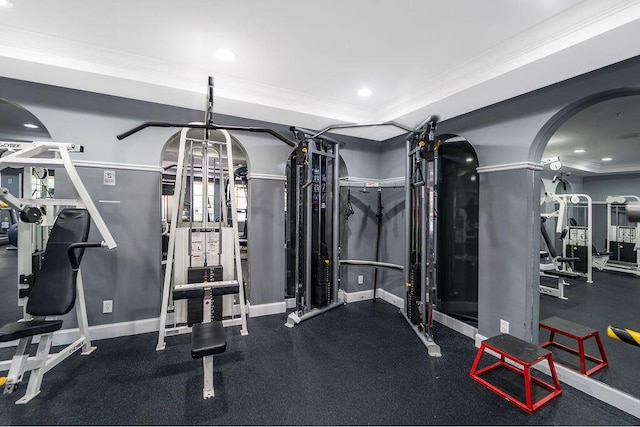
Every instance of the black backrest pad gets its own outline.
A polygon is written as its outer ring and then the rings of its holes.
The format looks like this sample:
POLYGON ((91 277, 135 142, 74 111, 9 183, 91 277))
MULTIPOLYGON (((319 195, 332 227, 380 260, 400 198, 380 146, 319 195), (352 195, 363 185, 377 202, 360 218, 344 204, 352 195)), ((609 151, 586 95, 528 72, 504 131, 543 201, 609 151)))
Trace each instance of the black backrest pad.
MULTIPOLYGON (((76 296, 76 277, 77 273, 73 271, 67 253, 68 246, 73 243, 86 242, 88 237, 90 224, 90 217, 87 209, 73 208, 67 208, 60 212, 51 230, 44 254, 44 258, 39 275, 29 295, 26 310, 29 314, 36 316, 52 316, 66 314, 73 308, 76 296)), ((83 248, 76 250, 76 255, 80 263, 84 249, 83 248)))

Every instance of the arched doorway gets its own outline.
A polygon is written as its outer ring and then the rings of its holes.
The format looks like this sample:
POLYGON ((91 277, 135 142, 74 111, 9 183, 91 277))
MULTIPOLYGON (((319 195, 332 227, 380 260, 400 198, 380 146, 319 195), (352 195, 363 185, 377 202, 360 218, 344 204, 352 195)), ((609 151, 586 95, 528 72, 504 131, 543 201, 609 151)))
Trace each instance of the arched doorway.
MULTIPOLYGON (((218 150, 214 147, 208 151, 208 162, 203 163, 201 150, 193 149, 193 158, 185 159, 186 174, 184 203, 178 217, 178 226, 188 226, 192 223, 202 223, 205 214, 211 222, 221 221, 225 210, 228 215, 231 208, 229 204, 222 206, 223 194, 228 194, 235 198, 238 220, 243 276, 250 285, 247 252, 248 230, 248 211, 249 187, 247 178, 249 171, 248 157, 242 144, 232 135, 232 157, 234 170, 228 174, 235 179, 232 185, 227 181, 221 183, 218 174, 221 165, 226 173, 227 157, 225 150, 218 150), (202 169, 203 164, 209 164, 209 170, 206 179, 202 169)), ((163 170, 161 194, 161 208, 163 259, 166 259, 169 236, 169 222, 175 202, 176 190, 175 186, 180 132, 177 132, 168 139, 162 150, 162 166, 163 170)), ((190 129, 187 134, 188 140, 204 140, 203 130, 190 129)), ((221 132, 213 131, 208 138, 213 141, 224 142, 224 137, 221 132)), ((250 288, 246 294, 250 297, 250 288)))
POLYGON ((477 327, 478 311, 478 218, 479 186, 477 170, 478 160, 474 149, 465 138, 453 134, 447 134, 437 137, 442 143, 439 148, 440 156, 440 165, 438 189, 438 263, 438 269, 437 310, 477 327))
MULTIPOLYGON (((21 318, 23 313, 22 306, 26 300, 19 298, 18 271, 31 271, 31 265, 18 265, 17 250, 7 250, 16 248, 9 243, 8 233, 17 238, 17 227, 18 217, 13 209, 3 204, 0 208, 0 267, 6 282, 6 286, 0 286, 0 324, 5 324, 21 318)), ((35 141, 51 141, 51 137, 46 127, 35 115, 20 105, 5 99, 0 99, 0 157, 6 154, 13 143, 29 143, 35 141)), ((17 197, 28 195, 35 197, 53 197, 55 171, 41 168, 31 168, 17 169, 7 168, 0 171, 0 187, 7 188, 11 194, 17 197)))
MULTIPOLYGON (((640 326, 633 303, 639 297, 640 275, 638 252, 630 251, 638 241, 638 225, 628 221, 624 212, 624 204, 615 201, 619 195, 640 196, 640 134, 636 125, 640 120, 640 90, 632 87, 595 94, 580 100, 559 111, 540 131, 532 147, 534 159, 543 163, 541 193, 547 193, 547 200, 541 200, 541 222, 548 235, 541 243, 541 251, 552 245, 558 257, 573 258, 571 262, 556 262, 556 268, 578 274, 562 280, 570 285, 566 287, 559 278, 550 277, 542 270, 540 281, 544 287, 563 289, 563 300, 553 293, 540 295, 540 319, 557 316, 600 331, 610 366, 591 377, 637 397, 640 396, 639 378, 632 362, 637 355, 637 349, 606 338, 606 329, 609 324, 638 330, 640 326), (592 263, 593 283, 588 283, 587 276, 589 259, 592 263), (625 248, 629 257, 624 259, 619 248, 625 248)), ((567 355, 553 355, 560 363, 575 363, 567 355)), ((540 341, 548 337, 541 333, 540 341)))

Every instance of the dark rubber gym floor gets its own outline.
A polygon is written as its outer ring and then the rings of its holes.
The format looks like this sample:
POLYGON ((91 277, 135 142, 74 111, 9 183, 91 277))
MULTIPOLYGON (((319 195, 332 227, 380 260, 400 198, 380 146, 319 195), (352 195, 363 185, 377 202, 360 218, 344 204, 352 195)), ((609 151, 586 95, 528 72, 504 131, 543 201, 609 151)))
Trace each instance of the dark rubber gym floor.
MULTIPOLYGON (((41 394, 26 406, 13 405, 25 390, 1 398, 2 424, 59 425, 123 425, 157 424, 166 425, 202 424, 217 425, 585 425, 634 425, 639 420, 565 385, 561 396, 531 416, 469 379, 469 372, 476 350, 471 339, 436 324, 436 335, 443 352, 442 358, 431 358, 396 308, 383 302, 364 301, 338 308, 291 329, 285 327, 285 314, 249 319, 249 335, 243 338, 237 330, 227 329, 227 352, 216 357, 214 378, 216 397, 202 400, 202 365, 189 356, 189 336, 171 337, 165 352, 155 352, 156 333, 96 341, 98 348, 92 356, 74 355, 45 375, 41 394)), ((520 384, 521 377, 506 379, 513 384, 520 384)), ((8 349, 0 351, 3 359, 9 356, 8 349)))
MULTIPOLYGON (((565 385, 561 396, 531 416, 469 379, 469 373, 476 351, 472 340, 437 324, 435 332, 443 353, 442 358, 431 358, 395 307, 381 301, 364 301, 335 309, 291 329, 285 327, 286 314, 249 319, 249 336, 242 337, 237 328, 227 328, 227 352, 215 358, 214 378, 216 397, 202 400, 202 365, 190 357, 188 335, 169 338, 166 351, 155 352, 156 333, 93 342, 99 347, 90 357, 74 355, 45 375, 41 394, 25 407, 13 404, 25 392, 23 387, 16 394, 0 396, 1 423, 39 425, 138 425, 145 424, 168 425, 479 425, 634 425, 638 419, 565 385)), ((520 386, 521 377, 496 379, 520 386)), ((0 349, 0 356, 5 360, 10 354, 9 349, 0 349)))

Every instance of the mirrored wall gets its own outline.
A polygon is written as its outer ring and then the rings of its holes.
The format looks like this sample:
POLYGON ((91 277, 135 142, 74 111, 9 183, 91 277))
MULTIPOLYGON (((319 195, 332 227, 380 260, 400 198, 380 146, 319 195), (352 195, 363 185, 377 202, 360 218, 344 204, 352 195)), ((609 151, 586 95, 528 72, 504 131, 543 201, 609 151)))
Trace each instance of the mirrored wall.
MULTIPOLYGON (((614 97, 582 109, 561 125, 549 141, 543 156, 543 186, 541 198, 540 320, 559 317, 598 331, 609 363, 607 367, 593 374, 593 378, 636 397, 640 397, 640 370, 636 369, 636 361, 640 355, 640 349, 607 337, 607 329, 609 325, 640 331, 640 317, 636 305, 640 298, 640 264, 637 250, 640 227, 628 221, 625 211, 625 202, 640 198, 640 95, 614 97)), ((556 362, 578 369, 578 358, 568 352, 553 350, 556 362)), ((586 353, 600 356, 594 338, 586 341, 586 353)), ((540 330, 540 343, 549 339, 549 333, 540 330)), ((566 339, 566 343, 577 348, 577 342, 566 339)), ((587 361, 587 371, 596 363, 587 361)))
MULTIPOLYGON (((16 245, 17 237, 17 224, 19 217, 16 211, 5 204, 0 204, 0 272, 0 325, 22 318, 23 310, 19 305, 18 274, 18 265, 16 245)), ((50 141, 51 137, 48 131, 41 121, 29 111, 21 106, 8 100, 0 99, 0 157, 8 154, 9 143, 29 143, 33 141, 50 141)), ((26 168, 26 175, 22 169, 7 169, 0 170, 0 186, 8 189, 11 194, 17 197, 29 196, 34 197, 53 197, 54 191, 54 171, 41 168, 26 168)))

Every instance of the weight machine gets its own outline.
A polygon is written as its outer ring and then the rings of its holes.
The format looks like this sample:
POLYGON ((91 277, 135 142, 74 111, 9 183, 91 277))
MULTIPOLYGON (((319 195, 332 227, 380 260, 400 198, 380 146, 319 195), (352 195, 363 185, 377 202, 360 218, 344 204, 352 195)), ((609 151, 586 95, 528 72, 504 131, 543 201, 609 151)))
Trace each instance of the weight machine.
POLYGON ((339 276, 339 184, 340 144, 331 138, 325 137, 307 138, 308 131, 292 128, 294 135, 299 142, 288 163, 287 172, 287 294, 295 296, 295 311, 288 315, 286 326, 291 327, 303 321, 344 304, 338 298, 339 276))
POLYGON ((290 327, 344 304, 338 295, 340 284, 340 266, 349 264, 368 265, 378 268, 388 267, 392 264, 358 260, 340 260, 339 227, 339 195, 340 183, 339 170, 341 142, 325 135, 328 131, 380 126, 394 126, 409 132, 415 130, 395 122, 384 122, 331 125, 317 132, 295 127, 291 129, 298 143, 288 162, 287 175, 286 266, 287 274, 285 292, 286 296, 295 297, 295 310, 289 315, 285 326, 290 327))
POLYGON ((47 169, 64 168, 71 182, 75 195, 75 199, 59 199, 48 197, 34 199, 30 197, 19 198, 13 195, 5 188, 0 188, 0 199, 16 211, 20 219, 18 223, 18 271, 19 279, 18 288, 19 296, 18 303, 22 308, 26 305, 28 293, 36 278, 38 265, 42 262, 41 258, 47 238, 47 228, 52 226, 61 207, 83 207, 87 209, 108 248, 112 249, 117 246, 81 179, 71 158, 70 153, 83 153, 84 147, 78 144, 49 142, 0 142, 0 148, 5 149, 7 154, 0 158, 0 171, 7 168, 24 168, 23 179, 23 193, 31 195, 31 168, 47 169))
MULTIPOLYGON (((193 324, 202 322, 203 298, 211 304, 208 310, 213 310, 213 319, 221 321, 223 316, 232 318, 223 320, 223 326, 241 326, 242 336, 247 334, 245 294, 241 264, 237 214, 234 197, 229 197, 230 193, 223 190, 226 180, 232 179, 233 171, 232 140, 228 132, 220 131, 224 138, 224 143, 208 136, 189 134, 189 128, 183 128, 180 134, 174 201, 171 214, 167 259, 164 279, 157 351, 166 347, 165 337, 188 332, 193 324), (214 165, 214 176, 218 179, 220 202, 217 214, 218 221, 211 221, 211 204, 208 197, 211 177, 210 169, 212 161, 214 165), (202 218, 194 223, 194 213, 196 206, 194 194, 195 157, 200 159, 201 181, 203 190, 200 207, 202 218), (188 193, 190 197, 188 222, 178 221, 188 193), (237 295, 236 301, 226 297, 228 304, 223 304, 223 296, 237 295), (208 297, 200 294, 206 288, 211 293, 208 297), (169 309, 173 312, 173 321, 168 322, 169 309), (228 306, 233 303, 231 310, 222 311, 222 307, 228 306), (187 298, 188 304, 173 300, 187 298), (222 162, 222 157, 226 157, 226 166, 222 162), (227 211, 227 203, 231 204, 231 210, 227 211)), ((213 218, 217 215, 214 209, 213 218)))
MULTIPOLYGON (((336 296, 339 285, 339 265, 368 265, 377 268, 388 268, 404 270, 407 289, 404 315, 427 349, 430 356, 441 356, 440 347, 433 341, 433 310, 436 286, 437 174, 437 150, 439 143, 435 139, 438 117, 432 116, 414 129, 394 122, 331 125, 316 133, 304 130, 292 128, 301 142, 292 156, 288 175, 287 268, 287 290, 296 294, 296 311, 290 314, 286 326, 291 327, 303 321, 341 305, 336 296), (339 260, 340 249, 338 240, 339 208, 337 200, 331 200, 331 204, 323 205, 322 201, 329 201, 331 196, 322 193, 332 187, 334 194, 339 194, 339 143, 322 136, 330 130, 368 127, 373 126, 394 126, 407 131, 406 148, 405 208, 408 215, 405 232, 407 246, 404 266, 376 261, 339 260), (318 202, 319 210, 331 208, 332 243, 330 252, 326 240, 314 239, 314 226, 318 231, 315 236, 327 236, 326 221, 319 215, 314 216, 314 201, 318 202), (335 293, 324 301, 324 306, 314 306, 313 298, 308 298, 313 285, 320 289, 324 286, 335 293), (333 168, 317 166, 323 157, 333 159, 333 168), (331 182, 323 177, 323 170, 333 170, 331 182), (312 184, 318 183, 319 190, 314 194, 312 184)), ((379 201, 379 220, 382 207, 379 201)))
POLYGON ((407 217, 405 228, 406 245, 404 274, 407 287, 404 316, 413 329, 426 347, 430 356, 441 356, 440 347, 435 343, 433 335, 433 310, 436 299, 437 281, 438 181, 439 154, 438 149, 441 143, 435 139, 438 118, 432 117, 417 128, 421 131, 412 133, 406 140, 405 187, 405 210, 407 217))
MULTIPOLYGON (((564 280, 569 279, 579 278, 580 274, 573 272, 572 264, 581 260, 577 257, 565 257, 566 243, 568 239, 567 200, 561 196, 551 192, 547 192, 541 199, 540 204, 553 203, 558 205, 558 209, 554 210, 553 212, 541 214, 541 234, 547 249, 546 251, 541 251, 540 256, 541 261, 546 261, 540 263, 540 278, 545 277, 557 279, 557 287, 546 286, 540 283, 539 288, 540 293, 558 298, 564 300, 568 299, 564 294, 564 287, 570 284, 564 280), (556 219, 554 234, 560 233, 563 253, 559 255, 556 250, 554 239, 551 238, 546 227, 546 222, 554 218, 556 219)), ((584 233, 581 238, 584 239, 584 233)))
POLYGON ((70 156, 72 152, 83 152, 83 147, 76 144, 48 142, 27 143, 0 143, 10 153, 0 158, 0 170, 7 168, 64 168, 69 177, 75 195, 74 199, 34 198, 19 198, 13 195, 5 188, 0 188, 0 199, 18 212, 20 217, 18 242, 19 304, 23 306, 24 313, 21 321, 6 325, 0 329, 0 342, 19 340, 15 356, 10 360, 0 362, 0 371, 9 371, 5 381, 5 393, 12 393, 22 381, 25 373, 31 372, 25 396, 18 400, 17 404, 26 404, 39 393, 44 374, 80 349, 83 355, 90 355, 96 348, 91 345, 80 265, 81 252, 87 247, 103 247, 114 249, 117 245, 82 181, 70 156), (62 321, 54 318, 70 311, 75 306, 80 337, 57 353, 50 354, 54 332, 62 328, 62 321), (86 242, 91 218, 102 238, 102 242, 86 242), (40 337, 36 356, 30 356, 29 350, 34 337, 40 337), (43 272, 32 269, 35 257, 41 265, 43 272), (28 300, 33 290, 34 300, 30 305, 28 300))
POLYGON ((593 250, 593 202, 590 195, 584 194, 555 194, 555 196, 563 200, 566 207, 564 211, 565 218, 562 223, 564 227, 561 236, 563 235, 562 256, 565 258, 578 258, 578 260, 573 262, 571 266, 571 271, 587 278, 587 283, 593 283, 593 270, 594 258, 597 258, 596 264, 601 265, 606 263, 606 254, 600 254, 593 250), (586 225, 581 225, 576 221, 575 217, 580 217, 582 224, 586 223, 586 225))
POLYGON ((627 214, 627 206, 634 210, 634 204, 640 202, 640 197, 631 195, 606 196, 607 208, 607 231, 606 244, 607 249, 611 254, 610 259, 604 267, 605 270, 635 274, 640 276, 640 253, 637 249, 640 236, 640 223, 633 225, 627 214))
MULTIPOLYGON (((234 182, 230 130, 270 134, 293 148, 298 144, 269 128, 226 125, 221 125, 213 123, 213 78, 209 76, 205 123, 189 123, 147 122, 116 136, 121 140, 149 127, 181 128, 175 188, 177 193, 172 211, 163 289, 157 350, 165 349, 165 336, 192 331, 192 340, 196 339, 190 326, 200 322, 213 323, 221 320, 220 302, 214 300, 222 294, 237 294, 236 306, 231 311, 232 316, 239 310, 239 317, 223 320, 224 326, 241 325, 241 335, 248 334, 246 322, 246 301, 241 264, 236 202, 233 192, 224 192, 224 181, 234 182), (193 163, 189 169, 184 162, 193 144, 200 144, 203 162, 203 183, 208 180, 208 159, 206 152, 213 146, 226 151, 227 164, 225 169, 220 160, 218 164, 221 204, 221 212, 215 234, 209 229, 208 206, 203 204, 203 225, 196 232, 191 225, 185 237, 179 238, 178 217, 185 206, 184 201, 187 169, 194 170, 193 163), (202 318, 196 312, 190 321, 187 316, 187 325, 179 325, 185 317, 178 308, 171 325, 167 325, 169 308, 173 306, 170 293, 175 299, 195 296, 202 301, 202 318), (219 259, 221 265, 208 266, 203 259, 209 253, 219 259), (209 137, 212 130, 220 131, 224 138, 224 144, 209 137), (186 134, 193 129, 203 131, 203 136, 194 138, 186 134), (180 264, 180 253, 189 253, 185 263, 180 264), (224 197, 229 197, 231 221, 228 221, 227 203, 224 197), (204 265, 195 265, 194 258, 202 258, 204 265), (178 249, 179 241, 183 246, 183 252, 178 249), (189 139, 189 151, 186 147, 189 139)), ((212 379, 212 353, 203 357, 205 380, 205 398, 213 396, 212 379)), ((205 343, 217 341, 204 339, 205 343)), ((207 199, 206 189, 203 200, 207 199)))

